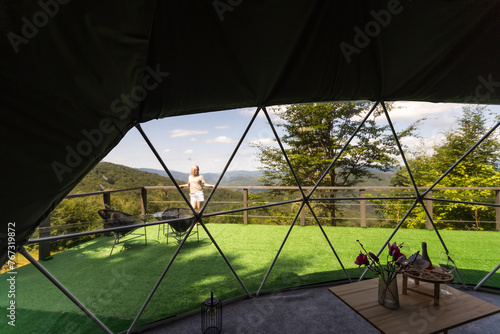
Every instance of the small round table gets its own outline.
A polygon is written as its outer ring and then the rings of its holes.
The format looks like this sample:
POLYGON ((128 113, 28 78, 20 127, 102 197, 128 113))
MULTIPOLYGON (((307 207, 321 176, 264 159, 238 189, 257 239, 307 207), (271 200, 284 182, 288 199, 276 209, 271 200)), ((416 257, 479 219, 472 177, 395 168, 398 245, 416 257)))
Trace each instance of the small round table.
POLYGON ((434 305, 439 306, 440 288, 440 284, 452 282, 454 280, 454 276, 450 273, 451 274, 444 273, 440 267, 433 266, 433 269, 424 269, 423 272, 419 271, 415 268, 411 266, 403 271, 403 283, 402 294, 407 295, 407 290, 414 292, 434 298, 434 305), (419 285, 420 281, 428 282, 434 284, 434 295, 433 295, 408 287, 408 278, 411 278, 415 280, 415 285, 419 285))

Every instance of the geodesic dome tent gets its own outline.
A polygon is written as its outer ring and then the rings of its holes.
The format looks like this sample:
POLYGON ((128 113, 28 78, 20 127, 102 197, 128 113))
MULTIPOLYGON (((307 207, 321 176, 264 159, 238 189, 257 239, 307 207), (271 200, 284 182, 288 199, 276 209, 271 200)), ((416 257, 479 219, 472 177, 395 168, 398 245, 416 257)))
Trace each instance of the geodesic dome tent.
POLYGON ((85 175, 136 125, 158 118, 252 106, 261 108, 279 104, 347 100, 500 103, 500 4, 496 1, 379 1, 359 2, 305 1, 234 1, 226 0, 183 2, 179 1, 78 1, 48 0, 36 2, 3 1, 0 5, 1 27, 0 104, 3 115, 1 149, 3 157, 1 255, 4 264, 12 247, 7 238, 7 224, 15 221, 16 249, 23 245, 39 224, 85 175))

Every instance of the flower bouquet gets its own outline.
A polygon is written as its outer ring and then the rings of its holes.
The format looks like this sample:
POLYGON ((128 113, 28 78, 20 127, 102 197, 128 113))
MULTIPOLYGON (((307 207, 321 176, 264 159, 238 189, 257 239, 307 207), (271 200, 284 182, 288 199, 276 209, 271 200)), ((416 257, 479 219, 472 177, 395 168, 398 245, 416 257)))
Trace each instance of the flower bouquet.
MULTIPOLYGON (((399 297, 397 287, 397 282, 396 277, 403 269, 411 263, 401 251, 403 244, 397 245, 395 241, 392 245, 388 243, 388 252, 386 265, 382 264, 378 256, 371 252, 367 252, 363 245, 357 240, 362 249, 356 259, 355 263, 359 266, 364 265, 366 266, 379 277, 379 288, 378 301, 382 306, 393 309, 399 309, 399 297)), ((418 253, 410 258, 416 259, 418 253)))

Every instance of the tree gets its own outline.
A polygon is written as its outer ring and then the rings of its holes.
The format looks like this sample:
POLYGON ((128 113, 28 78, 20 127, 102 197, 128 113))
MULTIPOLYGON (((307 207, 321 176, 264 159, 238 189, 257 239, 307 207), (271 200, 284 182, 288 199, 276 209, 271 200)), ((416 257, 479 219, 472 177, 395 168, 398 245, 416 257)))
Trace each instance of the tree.
MULTIPOLYGON (((480 222, 488 220, 495 221, 495 212, 494 208, 472 203, 467 205, 453 202, 442 207, 437 216, 443 221, 450 221, 459 222, 467 228, 467 221, 472 220, 474 223, 474 229, 484 229, 480 222)), ((458 165, 456 171, 445 183, 446 187, 458 186, 467 187, 485 187, 500 186, 500 172, 496 171, 492 165, 480 164, 475 167, 473 173, 469 174, 465 165, 458 165)), ((483 202, 487 199, 494 199, 495 193, 490 190, 462 190, 450 189, 443 191, 444 196, 449 199, 458 201, 483 202)))
MULTIPOLYGON (((489 131, 487 124, 487 109, 482 106, 464 106, 462 115, 456 118, 456 127, 444 133, 444 138, 440 143, 433 146, 432 150, 422 149, 415 154, 408 162, 414 179, 417 186, 430 186, 444 173, 468 150, 489 131)), ((500 160, 500 142, 498 133, 493 133, 486 139, 444 178, 437 186, 444 187, 500 187, 500 173, 497 165, 500 160)), ((481 229, 481 221, 494 219, 494 209, 479 205, 468 205, 453 203, 440 204, 435 213, 435 219, 442 228, 468 228, 467 221, 473 221, 476 229, 481 229)), ((494 198, 494 191, 464 190, 447 190, 440 193, 448 199, 475 202, 482 202, 486 198, 494 198)), ((411 181, 406 168, 401 167, 390 182, 396 186, 411 186, 411 181)), ((413 215, 424 217, 422 208, 415 208, 413 215)))
MULTIPOLYGON (((341 151, 344 145, 359 125, 362 119, 372 105, 369 101, 344 103, 295 104, 276 112, 282 121, 276 125, 284 130, 284 134, 281 139, 292 166, 302 186, 314 185, 341 151)), ((396 164, 396 156, 398 149, 388 125, 379 125, 374 119, 382 113, 382 108, 378 108, 366 122, 357 135, 337 161, 334 168, 330 169, 321 184, 323 186, 352 186, 368 178, 374 177, 372 170, 387 171, 396 164)), ((258 155, 264 175, 261 181, 266 185, 296 186, 295 179, 279 148, 261 145, 256 145, 260 151, 258 155)), ((332 225, 336 225, 337 207, 333 200, 336 196, 335 191, 331 190, 324 196, 332 199, 327 203, 323 204, 321 209, 329 215, 332 225)), ((408 128, 399 133, 400 137, 413 136, 421 121, 417 121, 408 128)))

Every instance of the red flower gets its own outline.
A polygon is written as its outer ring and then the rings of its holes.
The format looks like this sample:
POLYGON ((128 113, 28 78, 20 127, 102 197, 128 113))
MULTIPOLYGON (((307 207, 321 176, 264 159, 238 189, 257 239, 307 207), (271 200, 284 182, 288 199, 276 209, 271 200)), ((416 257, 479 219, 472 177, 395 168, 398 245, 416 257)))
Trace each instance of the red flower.
POLYGON ((360 253, 356 259, 355 264, 356 264, 360 267, 362 265, 369 265, 368 255, 367 257, 367 255, 360 252, 360 253))
POLYGON ((391 246, 390 242, 388 245, 389 251, 389 255, 391 255, 392 256, 394 251, 396 251, 400 249, 397 246, 396 242, 394 242, 391 246))
POLYGON ((392 245, 388 244, 389 251, 389 255, 391 255, 392 256, 394 261, 396 261, 401 255, 400 249, 397 245, 395 241, 392 245))

